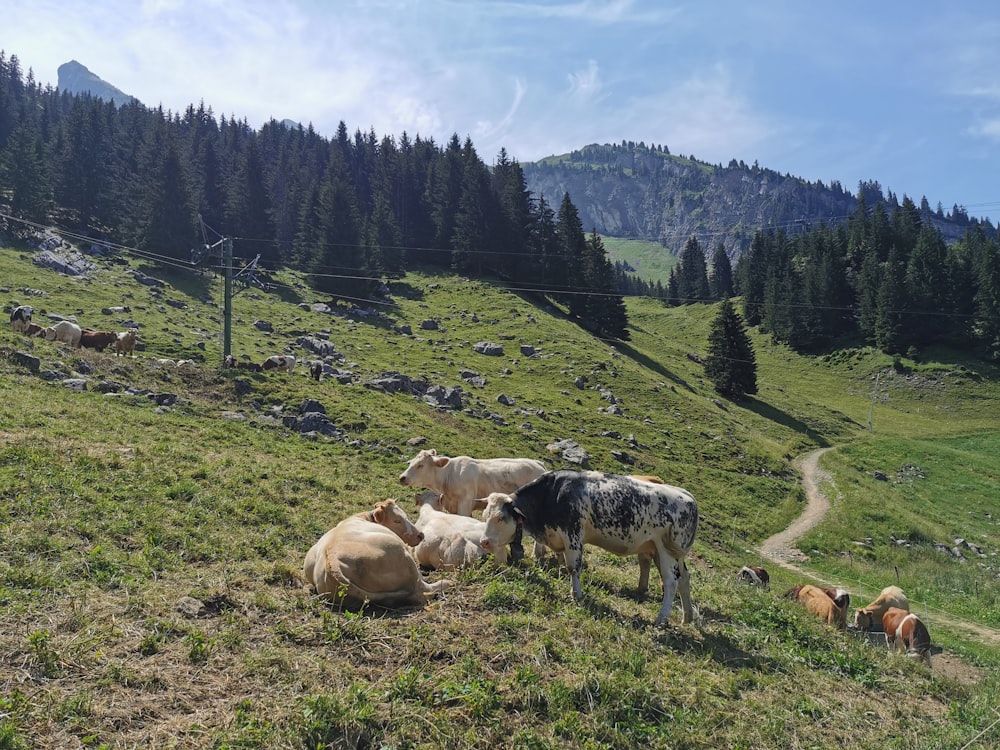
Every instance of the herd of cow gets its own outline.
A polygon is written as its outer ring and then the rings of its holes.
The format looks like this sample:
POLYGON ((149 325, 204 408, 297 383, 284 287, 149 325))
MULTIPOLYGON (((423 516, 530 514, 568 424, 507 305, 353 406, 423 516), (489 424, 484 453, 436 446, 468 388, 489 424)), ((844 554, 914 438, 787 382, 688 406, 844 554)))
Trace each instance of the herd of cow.
POLYGON ((22 305, 14 308, 10 316, 10 324, 13 331, 62 343, 74 348, 89 348, 101 351, 114 344, 116 355, 123 356, 132 356, 139 338, 137 329, 133 328, 120 332, 85 329, 70 320, 60 320, 49 326, 39 326, 32 321, 33 310, 31 306, 22 305))
MULTIPOLYGON (((420 569, 457 569, 493 554, 500 565, 523 554, 520 537, 525 530, 534 540, 536 560, 554 551, 570 572, 573 596, 579 600, 583 595, 580 579, 583 545, 592 544, 621 556, 637 555, 639 562, 638 596, 647 592, 651 562, 656 564, 663 584, 663 599, 655 625, 667 624, 676 594, 681 598, 682 623, 692 622, 696 613, 690 597, 690 579, 685 559, 691 551, 698 524, 698 504, 686 490, 666 484, 659 477, 566 470, 548 471, 542 462, 525 458, 476 459, 467 456, 447 457, 432 449, 419 451, 398 479, 405 486, 428 489, 417 496, 418 514, 414 524, 394 499, 381 502, 372 510, 349 516, 324 534, 306 554, 303 571, 306 581, 321 597, 358 604, 368 601, 385 606, 422 606, 429 597, 454 583, 447 579, 426 583, 420 569), (482 520, 473 517, 474 510, 482 510, 482 520)), ((887 587, 874 602, 855 611, 854 627, 863 631, 883 628, 890 648, 898 647, 930 664, 930 640, 925 626, 909 609, 907 598, 898 587, 887 587)), ((846 590, 797 585, 786 594, 831 625, 846 629, 850 598, 846 590)), ((746 566, 737 573, 737 579, 769 589, 769 575, 762 567, 746 566)))
MULTIPOLYGON (((321 597, 358 603, 371 602, 385 606, 422 606, 431 595, 454 584, 446 578, 430 585, 424 579, 419 568, 454 570, 493 554, 500 565, 523 556, 522 536, 525 531, 535 540, 534 555, 540 561, 551 548, 570 572, 574 598, 583 599, 580 577, 584 544, 593 544, 620 556, 638 556, 639 566, 638 596, 643 596, 648 588, 650 565, 655 563, 663 584, 663 599, 655 625, 667 624, 675 596, 681 599, 683 624, 693 622, 695 610, 690 597, 690 579, 685 559, 691 550, 698 525, 698 506, 691 494, 654 476, 564 470, 548 471, 542 462, 526 458, 475 459, 467 456, 450 457, 421 449, 398 479, 405 486, 429 489, 418 497, 418 516, 414 524, 393 499, 379 503, 373 510, 349 516, 324 534, 305 555, 303 576, 321 597), (472 517, 475 510, 482 510, 482 520, 472 517)), ((930 640, 926 626, 909 609, 907 598, 898 587, 890 586, 871 604, 855 611, 854 627, 861 630, 883 629, 890 649, 899 647, 930 664, 930 640)), ((139 335, 134 327, 122 332, 86 330, 65 319, 45 328, 32 323, 32 307, 18 305, 11 314, 11 329, 77 347, 87 347, 102 351, 113 343, 118 355, 132 355, 139 335)), ((830 625, 846 629, 849 598, 847 591, 800 584, 785 593, 830 625)), ((273 355, 260 364, 240 360, 227 355, 224 366, 255 371, 294 370, 297 361, 291 355, 273 355)), ((736 578, 769 589, 769 575, 762 567, 744 566, 736 578)))
MULTIPOLYGON (((869 604, 854 611, 853 629, 860 632, 884 632, 889 650, 904 650, 908 656, 924 660, 930 666, 931 643, 929 633, 925 625, 916 614, 910 613, 908 600, 904 592, 897 586, 888 586, 869 604)), ((850 594, 842 588, 831 588, 805 584, 797 584, 787 591, 784 596, 800 603, 810 612, 828 624, 841 629, 848 628, 847 615, 850 604, 850 594)), ((769 589, 769 575, 765 569, 755 566, 744 566, 737 574, 738 580, 769 589)))

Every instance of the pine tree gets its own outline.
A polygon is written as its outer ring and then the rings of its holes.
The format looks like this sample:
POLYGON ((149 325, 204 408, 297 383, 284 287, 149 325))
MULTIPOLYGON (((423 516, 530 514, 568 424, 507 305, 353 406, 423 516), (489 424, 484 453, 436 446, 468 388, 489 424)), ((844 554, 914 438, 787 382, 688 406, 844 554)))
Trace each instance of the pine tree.
POLYGON ((578 212, 568 193, 565 193, 557 213, 556 226, 556 235, 558 262, 555 275, 552 280, 552 288, 565 290, 561 293, 557 292, 553 296, 568 307, 570 315, 582 318, 586 317, 586 301, 582 293, 586 284, 584 262, 586 255, 586 240, 578 212))
POLYGON ((712 266, 712 274, 710 280, 710 292, 713 298, 719 300, 732 297, 734 293, 732 265, 724 246, 721 242, 713 253, 712 266))
POLYGON ((39 222, 47 221, 51 194, 47 166, 41 150, 40 140, 26 127, 22 125, 13 132, 4 149, 0 150, 0 182, 10 190, 10 210, 15 215, 39 222))
POLYGON ((679 294, 682 304, 708 301, 711 297, 708 280, 706 263, 703 251, 696 238, 692 235, 687 241, 681 253, 679 277, 679 294))
POLYGON ((615 277, 614 270, 600 237, 594 229, 586 242, 587 257, 585 261, 585 282, 588 289, 594 290, 594 294, 585 296, 586 304, 585 323, 599 335, 629 340, 628 321, 624 299, 615 287, 615 277))
POLYGON ((757 393, 757 365, 752 345, 743 320, 736 311, 730 299, 726 298, 721 302, 719 311, 710 328, 708 350, 705 365, 706 376, 718 393, 738 401, 748 395, 757 393))

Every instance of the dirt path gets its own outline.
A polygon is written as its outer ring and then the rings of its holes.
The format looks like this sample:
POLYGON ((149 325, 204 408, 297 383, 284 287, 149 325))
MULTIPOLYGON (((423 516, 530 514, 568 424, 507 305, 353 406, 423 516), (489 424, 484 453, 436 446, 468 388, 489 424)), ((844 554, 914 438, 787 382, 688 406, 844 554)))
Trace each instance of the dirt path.
MULTIPOLYGON (((821 522, 830 508, 830 503, 820 489, 821 482, 832 481, 830 475, 819 467, 818 462, 822 455, 833 449, 829 447, 813 451, 797 459, 795 463, 802 473, 802 480, 807 498, 807 505, 803 513, 784 530, 766 539, 758 549, 760 554, 782 567, 807 578, 828 585, 841 586, 851 591, 852 597, 868 601, 879 593, 875 590, 858 590, 858 582, 838 581, 829 576, 820 577, 799 567, 794 563, 807 561, 808 557, 793 545, 803 535, 821 522)), ((953 615, 919 604, 915 611, 928 611, 932 618, 949 630, 980 641, 1000 645, 1000 631, 977 623, 957 618, 953 615)))

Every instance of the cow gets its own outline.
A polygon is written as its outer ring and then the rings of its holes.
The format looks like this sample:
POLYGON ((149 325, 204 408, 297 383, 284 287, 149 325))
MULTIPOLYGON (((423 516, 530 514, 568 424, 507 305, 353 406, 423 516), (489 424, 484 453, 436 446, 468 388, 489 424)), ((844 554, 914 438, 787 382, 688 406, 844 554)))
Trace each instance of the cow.
POLYGON ((925 625, 916 615, 898 607, 891 607, 886 610, 882 618, 883 629, 886 635, 887 644, 890 651, 905 649, 906 655, 912 658, 923 659, 929 668, 931 664, 930 652, 931 644, 929 633, 925 625))
POLYGON ((118 333, 111 331, 97 331, 88 329, 82 331, 79 343, 80 348, 90 348, 102 352, 109 346, 118 342, 118 333))
POLYGON ((690 578, 685 559, 692 547, 698 524, 698 507, 693 495, 681 488, 637 480, 627 476, 588 471, 560 470, 546 473, 510 494, 495 492, 488 496, 483 518, 487 527, 480 545, 489 552, 510 541, 519 526, 538 541, 563 554, 565 563, 571 574, 573 596, 579 601, 583 595, 580 577, 584 544, 593 544, 620 556, 638 555, 640 564, 638 593, 641 597, 648 587, 650 561, 655 561, 663 583, 663 601, 654 625, 667 625, 675 594, 680 594, 683 612, 682 623, 692 622, 694 615, 690 594, 690 578))
MULTIPOLYGON (((466 566, 480 560, 488 554, 480 545, 485 529, 485 523, 475 518, 448 513, 437 507, 441 496, 437 492, 429 491, 418 497, 419 511, 415 526, 425 537, 413 548, 412 553, 418 564, 424 567, 435 569, 443 568, 452 569, 466 566)), ((506 550, 501 548, 496 560, 501 564, 506 563, 506 550)))
POLYGON ((116 338, 115 345, 116 356, 134 356, 134 350, 139 337, 137 328, 130 328, 125 331, 118 333, 116 338))
POLYGON ((528 458, 500 458, 478 459, 467 456, 450 457, 438 454, 434 448, 420 451, 408 464, 407 468, 398 479, 403 485, 433 489, 442 494, 441 508, 451 513, 471 517, 473 510, 485 508, 482 499, 494 492, 510 493, 542 475, 547 470, 540 461, 528 458))
POLYGON ((861 630, 873 630, 881 626, 883 615, 891 606, 909 612, 908 600, 903 590, 896 586, 889 586, 884 588, 876 599, 866 606, 855 611, 854 626, 861 630))
POLYGON ((263 371, 278 370, 284 370, 290 373, 294 371, 296 363, 296 358, 291 355, 271 355, 260 364, 263 371))
POLYGON ((424 606, 428 597, 453 584, 450 580, 443 580, 430 584, 424 581, 414 560, 407 548, 422 542, 423 534, 413 526, 402 509, 392 499, 377 503, 374 509, 350 516, 325 533, 306 554, 302 574, 319 596, 330 600, 362 604, 367 601, 384 606, 424 606))
POLYGON ((755 566, 744 566, 737 572, 737 580, 753 585, 759 586, 765 589, 769 589, 769 574, 763 567, 755 566))
POLYGON ((44 328, 32 322, 27 324, 23 331, 24 335, 30 337, 39 337, 44 336, 44 328))
POLYGON ((82 335, 82 330, 80 326, 68 320, 61 320, 50 326, 44 328, 42 334, 46 340, 52 340, 60 342, 75 348, 79 348, 82 335))
POLYGON ((264 368, 260 364, 253 362, 241 360, 237 360, 233 355, 229 354, 224 359, 224 367, 229 368, 244 369, 256 372, 262 372, 264 368))
POLYGON ((811 613, 815 615, 828 624, 841 629, 846 628, 846 607, 837 604, 836 590, 822 588, 807 584, 801 584, 792 588, 785 594, 786 598, 797 600, 811 613))
POLYGON ((321 381, 324 368, 323 361, 316 360, 310 363, 310 377, 318 382, 321 381))
POLYGON ((19 305, 14 308, 10 315, 10 323, 12 331, 17 332, 24 331, 32 321, 33 307, 26 305, 19 305))
MULTIPOLYGON (((846 612, 850 604, 850 599, 849 592, 842 588, 835 588, 814 586, 826 595, 840 608, 844 610, 845 614, 845 625, 846 623, 846 612)), ((796 599, 799 592, 805 584, 797 584, 787 591, 784 598, 796 599)))

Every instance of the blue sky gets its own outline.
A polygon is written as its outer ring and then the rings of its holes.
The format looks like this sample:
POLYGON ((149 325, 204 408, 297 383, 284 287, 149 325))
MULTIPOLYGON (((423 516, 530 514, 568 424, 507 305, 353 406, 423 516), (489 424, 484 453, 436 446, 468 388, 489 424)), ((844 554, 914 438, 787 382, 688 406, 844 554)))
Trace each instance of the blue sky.
POLYGON ((641 141, 713 163, 741 160, 812 180, 837 181, 853 192, 861 179, 874 179, 898 195, 966 207, 970 215, 1000 219, 1000 6, 994 2, 767 2, 624 0, 573 0, 541 2, 449 0, 0 0, 0 47, 34 70, 36 80, 56 85, 58 65, 72 59, 148 105, 177 110, 202 100, 219 116, 233 114, 257 127, 270 117, 294 119, 330 137, 342 119, 350 130, 374 128, 378 135, 418 134, 443 143, 453 133, 471 137, 481 157, 490 164, 502 146, 522 163, 595 143, 641 141))

